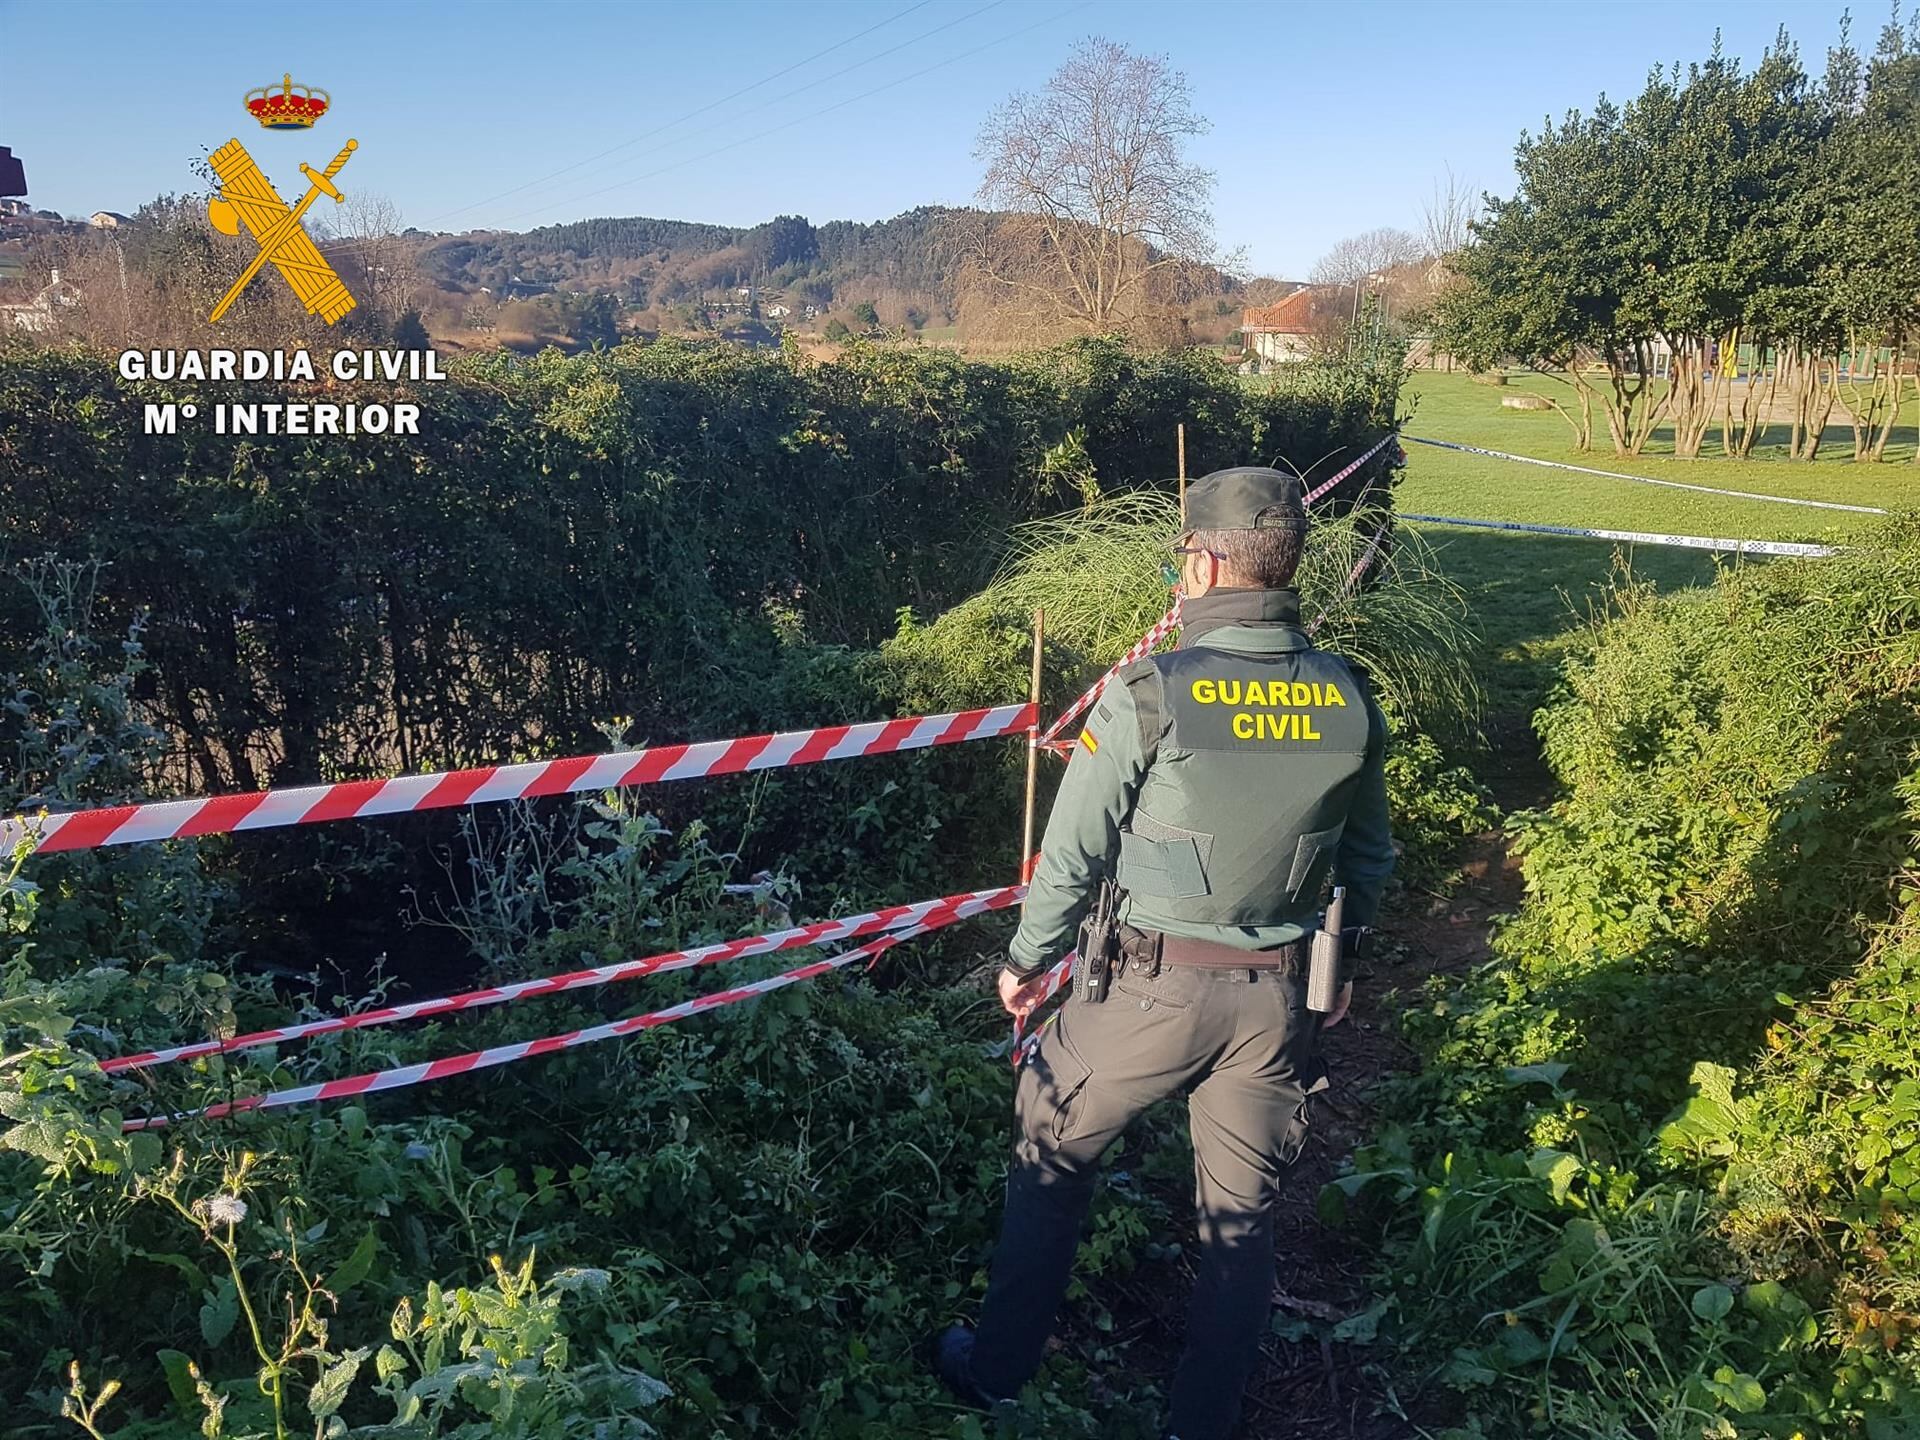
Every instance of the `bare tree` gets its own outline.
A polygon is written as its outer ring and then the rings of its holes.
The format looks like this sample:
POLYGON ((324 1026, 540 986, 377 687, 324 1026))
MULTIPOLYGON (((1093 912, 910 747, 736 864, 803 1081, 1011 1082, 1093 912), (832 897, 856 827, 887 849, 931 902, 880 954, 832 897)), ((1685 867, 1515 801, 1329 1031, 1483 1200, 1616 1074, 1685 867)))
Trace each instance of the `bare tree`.
POLYGON ((1163 57, 1141 55, 1098 37, 1083 42, 1038 94, 1016 94, 989 117, 978 137, 975 155, 988 167, 977 194, 990 211, 967 213, 959 236, 965 284, 979 298, 1033 326, 1070 334, 1153 327, 1184 300, 1193 269, 1212 253, 1211 173, 1186 161, 1184 143, 1210 127, 1192 108, 1188 80, 1163 57))
POLYGON ((1316 285, 1351 286, 1384 276, 1395 268, 1415 263, 1424 257, 1420 241, 1407 231, 1394 227, 1380 227, 1341 240, 1314 265, 1310 278, 1316 285))
POLYGON ((418 309, 422 283, 414 239, 400 234, 400 209, 387 196, 354 191, 340 204, 326 206, 320 227, 323 250, 344 281, 385 329, 390 329, 403 312, 418 309))
POLYGON ((1430 196, 1423 206, 1422 240, 1428 256, 1441 263, 1465 246, 1470 236, 1470 226, 1480 216, 1481 202, 1473 186, 1454 175, 1449 166, 1444 177, 1435 178, 1430 196))

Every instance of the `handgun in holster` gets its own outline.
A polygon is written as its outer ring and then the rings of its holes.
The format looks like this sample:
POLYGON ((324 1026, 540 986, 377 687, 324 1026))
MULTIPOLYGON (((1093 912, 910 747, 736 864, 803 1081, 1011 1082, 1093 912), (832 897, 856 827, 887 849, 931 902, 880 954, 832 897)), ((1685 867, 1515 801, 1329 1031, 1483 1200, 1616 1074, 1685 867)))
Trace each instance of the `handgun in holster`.
POLYGON ((1110 879, 1101 882, 1091 907, 1080 927, 1073 981, 1073 993, 1087 1003, 1100 1003, 1106 999, 1120 950, 1120 914, 1124 892, 1110 879))

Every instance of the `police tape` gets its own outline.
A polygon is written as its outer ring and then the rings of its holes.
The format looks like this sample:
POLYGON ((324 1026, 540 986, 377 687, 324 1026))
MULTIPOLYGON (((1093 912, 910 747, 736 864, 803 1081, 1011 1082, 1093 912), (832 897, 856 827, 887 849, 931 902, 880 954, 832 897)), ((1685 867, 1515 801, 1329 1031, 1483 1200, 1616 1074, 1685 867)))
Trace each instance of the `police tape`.
POLYGON ((126 1120, 121 1127, 126 1132, 150 1129, 193 1118, 217 1119, 237 1113, 349 1098, 424 1084, 629 1035, 755 998, 880 955, 893 946, 946 925, 1015 903, 1012 886, 983 898, 971 897, 946 911, 932 914, 918 923, 872 940, 850 951, 760 980, 698 997, 658 1011, 530 1041, 521 1041, 425 1062, 246 1097, 193 1110, 126 1120))
POLYGON ((52 852, 405 813, 781 768, 993 738, 1032 729, 1037 707, 1025 704, 714 741, 424 774, 111 807, 0 820, 0 857, 32 838, 37 852, 52 852))
POLYGON ((1095 702, 1122 669, 1148 655, 1181 624, 1182 602, 1177 596, 1172 605, 1123 656, 1061 714, 1051 726, 1033 742, 1040 747, 1059 752, 1072 749, 1072 742, 1061 742, 1058 737, 1076 718, 1095 702))
POLYGON ((1613 472, 1562 462, 1546 460, 1459 443, 1419 437, 1405 436, 1408 442, 1549 468, 1657 486, 1743 499, 1846 512, 1883 515, 1888 512, 1877 507, 1787 497, 1740 491, 1613 472))
POLYGON ((668 972, 727 963, 731 960, 850 939, 935 922, 968 904, 1020 900, 1025 886, 1006 886, 884 908, 877 911, 582 970, 286 1025, 222 1039, 209 1040, 100 1061, 100 1070, 108 1074, 305 1039, 322 1035, 414 1020, 622 982, 668 972))
POLYGON ((1397 431, 1390 431, 1387 435, 1343 469, 1304 496, 1303 504, 1311 505, 1335 488, 1387 445, 1398 438, 1397 431))
POLYGON ((1821 544, 1734 539, 1497 521, 1406 513, 1399 516, 1400 520, 1429 524, 1583 538, 1602 539, 1730 553, 1823 558, 1833 555, 1834 547, 1821 544))
POLYGON ((1306 633, 1313 636, 1331 615, 1333 608, 1349 596, 1380 550, 1390 527, 1383 523, 1377 530, 1352 567, 1338 594, 1306 627, 1306 633))

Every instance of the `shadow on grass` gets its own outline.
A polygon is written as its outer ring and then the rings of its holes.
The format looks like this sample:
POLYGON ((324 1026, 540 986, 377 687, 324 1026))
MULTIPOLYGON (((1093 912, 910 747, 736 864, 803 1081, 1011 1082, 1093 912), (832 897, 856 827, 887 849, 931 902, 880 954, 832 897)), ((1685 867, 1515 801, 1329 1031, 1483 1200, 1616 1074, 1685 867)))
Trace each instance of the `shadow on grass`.
POLYGON ((1462 589, 1479 642, 1471 661, 1486 694, 1485 749, 1475 766, 1503 803, 1529 803, 1544 793, 1545 779, 1531 725, 1533 712, 1548 698, 1564 659, 1583 652, 1588 642, 1588 620, 1616 572, 1616 555, 1634 577, 1651 582, 1661 591, 1711 583, 1717 572, 1716 557, 1706 552, 1544 536, 1421 527, 1445 576, 1462 589))

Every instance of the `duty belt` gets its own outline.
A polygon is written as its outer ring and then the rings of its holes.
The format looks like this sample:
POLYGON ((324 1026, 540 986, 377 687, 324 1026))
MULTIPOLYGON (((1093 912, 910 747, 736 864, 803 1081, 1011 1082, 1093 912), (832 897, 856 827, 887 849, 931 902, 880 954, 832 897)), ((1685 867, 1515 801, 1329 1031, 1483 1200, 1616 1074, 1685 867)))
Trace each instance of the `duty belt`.
POLYGON ((1137 964, 1151 974, 1161 966, 1221 970, 1242 970, 1299 973, 1307 957, 1308 942, 1305 938, 1270 950, 1249 950, 1225 944, 1150 931, 1123 924, 1120 930, 1121 951, 1130 968, 1137 964))

